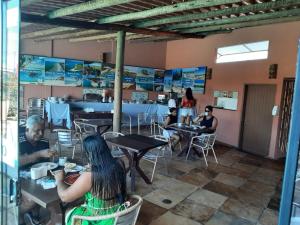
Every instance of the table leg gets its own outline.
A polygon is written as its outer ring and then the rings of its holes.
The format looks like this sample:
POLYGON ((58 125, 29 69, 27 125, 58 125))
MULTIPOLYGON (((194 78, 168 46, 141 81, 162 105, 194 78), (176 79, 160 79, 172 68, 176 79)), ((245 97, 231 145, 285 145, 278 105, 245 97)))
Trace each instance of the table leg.
POLYGON ((135 168, 136 170, 144 180, 147 184, 151 184, 151 183, 150 179, 149 179, 141 168, 140 169, 139 163, 142 158, 147 152, 148 151, 145 151, 143 152, 138 155, 135 153, 135 157, 137 157, 132 160, 136 162, 135 164, 135 168))
POLYGON ((135 156, 132 157, 130 153, 129 153, 127 149, 121 148, 120 148, 125 155, 129 162, 129 165, 127 169, 126 167, 126 172, 127 174, 130 170, 131 180, 131 191, 134 192, 135 192, 135 169, 136 165, 135 160, 135 156))
POLYGON ((97 128, 97 132, 101 135, 110 129, 112 127, 109 125, 105 126, 98 126, 97 128), (105 127, 103 131, 101 131, 101 127, 105 127))
POLYGON ((50 210, 51 219, 49 224, 54 225, 64 225, 64 217, 63 213, 62 208, 59 202, 58 202, 54 204, 53 204, 49 206, 48 207, 49 212, 50 210))

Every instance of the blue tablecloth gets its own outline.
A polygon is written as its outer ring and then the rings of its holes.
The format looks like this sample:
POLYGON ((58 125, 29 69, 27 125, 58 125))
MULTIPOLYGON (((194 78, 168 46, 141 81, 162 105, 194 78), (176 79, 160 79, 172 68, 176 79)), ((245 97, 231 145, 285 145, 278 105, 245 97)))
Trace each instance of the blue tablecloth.
POLYGON ((45 105, 45 109, 47 113, 48 118, 48 122, 53 124, 54 125, 62 125, 64 119, 65 121, 66 119, 66 127, 70 129, 71 129, 72 125, 72 123, 70 115, 70 105, 65 103, 63 104, 56 103, 52 103, 48 101, 46 101, 45 105))
MULTIPOLYGON (((137 118, 139 113, 147 113, 145 114, 149 116, 146 118, 146 122, 142 123, 143 124, 150 124, 150 115, 155 114, 157 114, 161 116, 167 114, 168 114, 169 111, 168 106, 155 104, 137 104, 123 103, 122 106, 122 112, 130 116, 132 120, 132 124, 133 126, 137 125, 137 118)), ((110 112, 114 109, 113 103, 109 103, 87 102, 72 102, 70 103, 69 103, 71 108, 82 108, 80 109, 89 108, 93 108, 95 112, 96 111, 110 112)))
MULTIPOLYGON (((114 109, 113 103, 86 102, 82 101, 78 102, 71 102, 67 104, 63 104, 51 103, 46 100, 46 111, 48 114, 48 119, 49 123, 52 119, 52 123, 56 125, 62 123, 62 119, 66 119, 68 128, 71 128, 72 123, 71 121, 70 110, 75 108, 79 108, 83 110, 85 108, 92 108, 96 111, 109 112, 114 109)), ((160 120, 162 120, 163 116, 169 114, 169 109, 167 105, 153 104, 138 104, 122 103, 122 112, 130 116, 132 121, 131 121, 133 126, 137 126, 138 113, 145 113, 147 116, 146 121, 142 121, 141 124, 150 124, 150 115, 158 115, 160 120)), ((178 116, 180 120, 180 109, 179 111, 178 116)))

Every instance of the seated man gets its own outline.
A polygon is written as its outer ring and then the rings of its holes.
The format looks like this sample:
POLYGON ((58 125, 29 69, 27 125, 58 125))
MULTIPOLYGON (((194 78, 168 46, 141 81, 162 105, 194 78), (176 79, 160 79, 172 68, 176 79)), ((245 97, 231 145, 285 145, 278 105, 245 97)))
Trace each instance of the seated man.
POLYGON ((205 113, 202 113, 196 117, 193 121, 195 123, 200 123, 201 132, 199 133, 214 133, 217 127, 218 123, 218 121, 216 117, 212 115, 213 109, 213 107, 209 105, 208 104, 205 108, 205 113))
POLYGON ((177 113, 177 109, 175 108, 170 108, 170 113, 166 119, 164 123, 164 127, 163 136, 167 138, 170 138, 171 141, 173 146, 175 147, 179 142, 180 141, 180 137, 177 132, 177 131, 170 129, 167 127, 170 125, 178 122, 177 113))
MULTIPOLYGON (((54 155, 55 152, 49 150, 49 142, 43 138, 44 130, 44 121, 38 115, 33 115, 28 118, 26 122, 26 127, 25 129, 21 127, 19 133, 19 141, 20 157, 19 159, 20 167, 28 165, 39 161, 40 158, 48 158, 54 155)), ((24 213, 25 220, 26 224, 37 224, 33 218, 31 213, 26 213, 38 206, 30 199, 23 195, 22 196, 22 201, 20 209, 21 220, 24 213)))

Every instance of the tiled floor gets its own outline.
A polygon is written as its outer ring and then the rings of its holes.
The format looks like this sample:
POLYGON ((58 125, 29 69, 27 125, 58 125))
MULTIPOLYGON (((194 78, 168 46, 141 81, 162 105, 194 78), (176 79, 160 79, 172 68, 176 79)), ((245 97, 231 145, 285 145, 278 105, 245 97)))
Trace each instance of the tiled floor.
MULTIPOLYGON (((208 168, 206 168, 203 159, 194 157, 193 159, 186 161, 184 157, 178 157, 174 153, 172 158, 168 157, 166 166, 163 160, 159 161, 152 185, 146 185, 141 178, 137 177, 137 188, 136 193, 142 196, 144 200, 138 220, 137 225, 252 225, 277 225, 278 210, 280 201, 281 183, 284 166, 282 162, 278 162, 241 152, 235 149, 216 144, 215 149, 219 162, 218 166, 211 155, 208 156, 208 168)), ((141 166, 146 172, 150 176, 153 163, 142 162, 141 166)))

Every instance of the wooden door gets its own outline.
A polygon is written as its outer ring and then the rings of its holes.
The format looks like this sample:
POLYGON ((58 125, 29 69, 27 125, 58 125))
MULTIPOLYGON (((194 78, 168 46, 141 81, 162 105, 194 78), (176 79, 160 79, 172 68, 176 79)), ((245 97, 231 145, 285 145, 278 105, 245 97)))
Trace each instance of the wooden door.
POLYGON ((272 110, 274 105, 276 86, 274 85, 246 85, 245 95, 244 112, 242 127, 241 148, 245 151, 264 156, 268 155, 271 135, 273 117, 272 114, 272 110))

